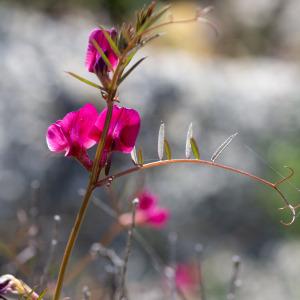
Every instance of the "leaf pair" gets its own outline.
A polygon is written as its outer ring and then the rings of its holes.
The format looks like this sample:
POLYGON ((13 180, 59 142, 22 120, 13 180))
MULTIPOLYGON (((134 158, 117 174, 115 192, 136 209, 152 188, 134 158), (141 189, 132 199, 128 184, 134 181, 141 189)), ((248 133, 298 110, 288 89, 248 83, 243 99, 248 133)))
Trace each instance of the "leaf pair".
POLYGON ((190 159, 191 157, 192 152, 194 156, 194 157, 199 160, 200 159, 200 155, 199 148, 196 141, 193 136, 193 127, 192 122, 189 126, 187 134, 186 143, 185 155, 187 159, 190 159))
POLYGON ((131 152, 131 158, 134 164, 137 165, 142 166, 144 164, 144 160, 142 150, 142 148, 140 147, 137 152, 135 146, 131 152))
POLYGON ((172 154, 171 149, 169 143, 165 137, 165 125, 166 124, 162 123, 159 130, 158 139, 158 156, 160 160, 164 160, 163 159, 165 153, 167 160, 171 160, 172 158, 172 154))

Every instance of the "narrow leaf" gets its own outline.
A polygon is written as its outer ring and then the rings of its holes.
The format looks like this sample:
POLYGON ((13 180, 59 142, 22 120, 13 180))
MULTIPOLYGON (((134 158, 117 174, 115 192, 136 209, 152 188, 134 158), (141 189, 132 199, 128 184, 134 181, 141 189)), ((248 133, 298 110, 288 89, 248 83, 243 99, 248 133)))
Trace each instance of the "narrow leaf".
POLYGON ((150 18, 149 21, 144 23, 139 30, 138 29, 137 35, 141 34, 142 32, 148 28, 153 24, 160 18, 170 9, 170 4, 162 9, 150 18))
POLYGON ((238 134, 238 132, 235 133, 227 138, 217 149, 213 154, 211 158, 211 161, 214 162, 219 156, 227 147, 231 142, 238 134))
POLYGON ((163 35, 165 34, 163 33, 159 33, 155 34, 146 39, 142 41, 141 40, 140 46, 141 44, 140 48, 143 47, 150 42, 162 36, 163 35))
POLYGON ((196 140, 192 137, 190 140, 192 150, 193 154, 196 159, 200 160, 200 155, 198 146, 196 140))
POLYGON ((137 53, 138 49, 135 49, 133 50, 129 53, 125 62, 125 66, 127 66, 131 61, 136 53, 137 53))
POLYGON ((38 299, 36 300, 42 300, 46 294, 47 293, 47 289, 44 289, 39 295, 38 299))
POLYGON ((124 75, 120 78, 119 83, 119 84, 123 82, 131 73, 136 67, 146 59, 146 57, 144 57, 142 58, 135 63, 128 71, 126 71, 124 75))
POLYGON ((102 90, 104 90, 104 88, 97 84, 88 80, 89 79, 86 79, 72 72, 65 72, 68 74, 82 82, 95 88, 102 90))
POLYGON ((138 163, 139 165, 143 165, 144 163, 143 155, 142 150, 142 148, 139 148, 138 151, 137 155, 138 163))
POLYGON ((131 152, 131 158, 134 164, 138 164, 137 154, 136 151, 136 147, 134 146, 133 150, 131 152))
POLYGON ((118 47, 111 37, 110 35, 104 27, 100 25, 99 27, 101 28, 103 33, 109 44, 113 50, 115 54, 119 57, 121 56, 121 55, 120 51, 118 47))
POLYGON ((103 59, 109 70, 113 70, 112 66, 109 60, 104 52, 98 44, 96 40, 94 39, 92 39, 92 42, 94 46, 103 59))
POLYGON ((193 136, 193 127, 192 123, 190 123, 187 134, 186 141, 185 155, 188 160, 191 156, 191 139, 193 136))
POLYGON ((164 147, 167 159, 167 160, 171 160, 172 158, 172 154, 170 146, 167 140, 168 139, 164 139, 164 147))
POLYGON ((167 5, 154 15, 153 14, 153 18, 152 16, 148 25, 147 23, 148 26, 146 27, 148 27, 155 23, 159 19, 169 10, 171 6, 169 5, 167 5))
POLYGON ((158 136, 158 156, 161 161, 163 159, 164 151, 165 132, 165 127, 164 123, 161 123, 158 136))

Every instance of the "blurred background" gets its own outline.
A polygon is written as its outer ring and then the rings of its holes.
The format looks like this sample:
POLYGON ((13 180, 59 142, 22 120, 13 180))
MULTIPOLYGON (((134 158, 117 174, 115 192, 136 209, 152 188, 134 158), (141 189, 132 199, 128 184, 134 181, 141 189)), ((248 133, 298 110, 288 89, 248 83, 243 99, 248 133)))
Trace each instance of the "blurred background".
MULTIPOLYGON (((166 34, 141 51, 140 56, 147 56, 145 62, 129 77, 120 90, 120 102, 139 111, 142 117, 142 126, 137 145, 143 147, 146 162, 157 160, 156 141, 161 121, 165 122, 167 135, 174 157, 184 157, 186 135, 189 124, 193 121, 194 135, 198 142, 202 159, 209 159, 216 149, 226 138, 237 131, 239 134, 217 160, 222 163, 248 171, 274 182, 289 172, 283 166, 288 165, 294 169, 295 175, 282 189, 293 204, 299 200, 300 157, 300 104, 300 29, 299 25, 300 2, 296 0, 208 0, 204 1, 167 1, 158 4, 171 3, 173 16, 178 19, 193 16, 198 7, 215 6, 208 18, 218 26, 218 35, 206 24, 173 25, 163 30, 166 34)), ((65 244, 81 200, 80 191, 87 184, 87 174, 75 161, 50 153, 45 142, 45 133, 48 126, 71 110, 76 110, 87 101, 101 108, 105 105, 95 90, 68 76, 64 71, 72 71, 94 81, 97 79, 85 69, 84 64, 88 33, 99 24, 117 27, 134 16, 135 11, 150 1, 130 0, 22 0, 1 0, 0 5, 0 125, 0 273, 12 273, 41 290, 46 284, 40 280, 51 255, 53 259, 48 267, 50 284, 55 280, 65 244), (52 238, 59 240, 57 246, 50 256, 52 238), (59 215, 61 219, 56 231, 53 219, 54 215, 59 215)), ((197 257, 196 245, 202 244, 201 268, 207 299, 226 299, 233 273, 232 256, 239 255, 242 265, 238 276, 242 283, 237 292, 237 299, 299 299, 300 256, 299 219, 290 228, 280 224, 281 219, 288 220, 289 216, 277 210, 283 205, 275 191, 249 179, 217 169, 187 165, 180 165, 151 170, 113 182, 111 187, 96 192, 97 199, 90 207, 71 262, 69 280, 65 288, 65 296, 80 299, 82 288, 87 285, 92 293, 92 299, 100 299, 104 290, 113 285, 112 272, 107 261, 93 256, 83 269, 80 264, 89 254, 92 245, 102 239, 115 221, 103 207, 110 206, 112 199, 119 199, 126 210, 135 192, 144 186, 160 198, 160 205, 168 208, 171 213, 170 221, 164 230, 138 229, 141 240, 134 242, 129 265, 129 293, 132 299, 169 299, 164 277, 165 267, 171 264, 191 264, 197 257)), ((113 170, 120 170, 131 165, 130 157, 115 153, 113 170)), ((126 243, 126 234, 121 234, 110 244, 121 257, 126 243)))

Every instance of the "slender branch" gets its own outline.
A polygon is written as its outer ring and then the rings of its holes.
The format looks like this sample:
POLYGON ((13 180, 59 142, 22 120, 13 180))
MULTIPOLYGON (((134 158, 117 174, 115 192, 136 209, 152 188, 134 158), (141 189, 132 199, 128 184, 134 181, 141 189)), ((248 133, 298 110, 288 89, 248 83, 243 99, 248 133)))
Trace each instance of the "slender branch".
POLYGON ((83 200, 82 204, 76 218, 74 225, 70 234, 69 238, 60 267, 57 283, 53 300, 59 300, 65 275, 67 266, 74 246, 78 236, 80 228, 84 218, 89 202, 90 197, 94 189, 90 182, 85 194, 83 200))
POLYGON ((81 206, 71 232, 69 238, 60 267, 57 283, 54 295, 54 300, 59 300, 65 276, 67 266, 73 249, 79 233, 92 194, 99 177, 102 168, 101 161, 104 151, 106 141, 112 116, 113 108, 113 103, 117 90, 117 83, 121 75, 122 71, 122 63, 127 53, 124 53, 119 62, 113 76, 106 101, 107 103, 107 113, 106 117, 103 131, 99 142, 97 148, 89 181, 81 206))
POLYGON ((238 277, 240 277, 239 276, 241 261, 239 256, 235 256, 232 258, 233 264, 233 271, 232 276, 230 280, 229 290, 226 298, 228 299, 226 300, 234 300, 236 297, 236 291, 239 286, 240 286, 241 282, 238 277))
POLYGON ((199 243, 195 245, 196 261, 197 259, 198 273, 199 286, 200 290, 199 293, 200 297, 200 300, 206 300, 205 286, 204 282, 204 278, 202 270, 203 252, 203 248, 202 244, 199 243))
POLYGON ((43 273, 40 279, 40 285, 42 288, 45 282, 47 283, 49 272, 51 265, 53 262, 54 255, 57 247, 58 241, 58 227, 61 220, 61 218, 59 215, 55 215, 53 218, 54 224, 53 232, 50 246, 50 250, 48 256, 45 267, 44 268, 43 273))
POLYGON ((132 242, 135 226, 135 222, 136 208, 139 202, 137 198, 132 201, 133 208, 132 209, 132 219, 131 226, 128 232, 128 236, 127 241, 125 253, 123 268, 121 273, 120 286, 120 295, 119 300, 127 299, 126 292, 125 282, 126 278, 127 268, 130 254, 131 250, 132 242))
POLYGON ((107 183, 110 178, 115 179, 136 172, 157 167, 162 166, 176 164, 188 163, 195 164, 200 164, 209 166, 219 168, 239 174, 250 178, 270 187, 274 189, 275 185, 271 182, 245 171, 225 165, 217 163, 211 161, 192 159, 174 159, 170 160, 166 160, 153 162, 131 168, 121 172, 115 174, 110 176, 108 176, 97 182, 96 187, 100 187, 107 183))
POLYGON ((157 167, 175 164, 180 164, 185 163, 205 165, 211 167, 219 168, 228 171, 248 177, 251 179, 261 183, 271 188, 277 192, 284 203, 284 207, 279 209, 289 209, 292 215, 292 219, 290 222, 286 223, 282 221, 280 222, 284 225, 290 225, 294 222, 296 214, 295 209, 299 207, 291 205, 287 199, 277 186, 284 181, 273 183, 260 177, 243 170, 238 169, 227 165, 216 163, 211 161, 192 159, 173 159, 169 160, 158 161, 134 167, 104 178, 96 183, 94 187, 100 187, 107 183, 110 180, 114 179, 134 173, 140 171, 157 167))
POLYGON ((275 186, 279 186, 280 185, 284 182, 288 180, 292 177, 293 177, 294 173, 294 171, 291 167, 287 166, 284 166, 284 167, 289 169, 290 173, 289 175, 283 178, 275 183, 275 186))

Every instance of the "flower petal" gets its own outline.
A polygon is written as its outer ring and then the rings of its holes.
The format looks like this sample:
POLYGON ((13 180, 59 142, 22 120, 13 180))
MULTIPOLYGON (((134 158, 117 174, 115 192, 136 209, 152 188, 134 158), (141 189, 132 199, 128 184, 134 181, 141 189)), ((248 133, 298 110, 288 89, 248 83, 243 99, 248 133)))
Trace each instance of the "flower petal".
POLYGON ((157 207, 153 209, 148 211, 148 213, 147 224, 150 226, 158 229, 163 227, 168 220, 169 218, 169 211, 166 209, 157 207))
POLYGON ((118 151, 125 153, 130 153, 135 145, 137 137, 139 132, 140 126, 140 118, 139 114, 136 110, 123 107, 122 106, 118 121, 116 123, 112 136, 114 142, 113 146, 113 150, 118 151))
POLYGON ((157 202, 157 198, 152 194, 146 191, 145 191, 138 196, 139 202, 138 209, 141 210, 147 210, 154 207, 155 206, 157 202))
POLYGON ((74 121, 73 128, 71 129, 70 136, 71 142, 74 142, 82 146, 83 148, 88 149, 94 145, 96 144, 95 140, 90 138, 90 132, 94 125, 98 117, 98 113, 96 109, 92 104, 88 103, 76 112, 76 118, 74 121))
MULTIPOLYGON (((101 55, 95 47, 92 41, 95 40, 99 46, 101 48, 108 58, 112 66, 114 67, 118 64, 118 59, 116 55, 111 48, 102 30, 98 28, 94 28, 91 32, 89 36, 88 47, 87 46, 86 59, 85 64, 89 72, 96 72, 96 67, 100 68, 98 64, 101 58, 101 55)), ((113 38, 115 37, 117 33, 115 29, 113 28, 110 30, 105 31, 113 38)), ((102 64, 103 67, 106 64, 102 64)))
POLYGON ((64 132, 61 126, 58 122, 54 123, 55 124, 50 125, 47 132, 46 139, 47 144, 50 151, 57 152, 67 151, 70 147, 68 140, 64 134, 64 132))

